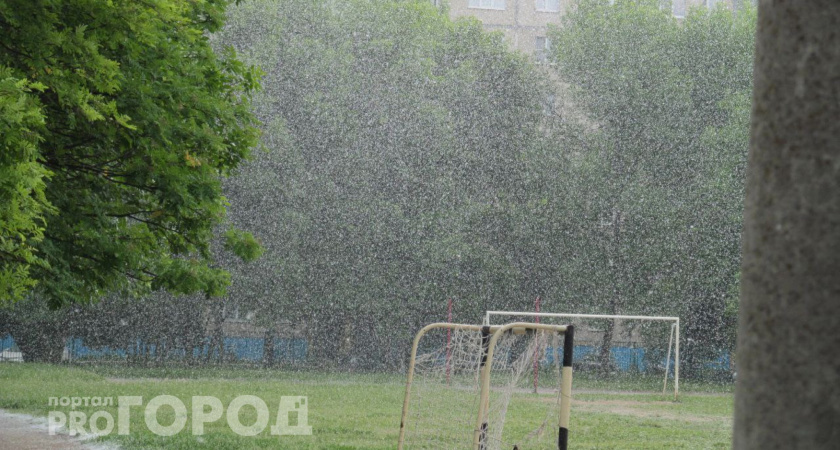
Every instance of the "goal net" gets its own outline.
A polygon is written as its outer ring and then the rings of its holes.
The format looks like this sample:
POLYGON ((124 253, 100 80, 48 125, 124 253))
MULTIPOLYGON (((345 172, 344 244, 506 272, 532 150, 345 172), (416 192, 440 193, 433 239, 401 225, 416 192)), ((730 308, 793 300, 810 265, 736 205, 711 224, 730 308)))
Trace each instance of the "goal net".
MULTIPOLYGON (((576 329, 574 366, 579 382, 592 389, 632 391, 672 391, 675 401, 679 396, 679 330, 680 321, 677 317, 549 313, 496 311, 487 311, 485 318, 485 326, 516 321, 549 324, 573 323, 576 329)), ((542 364, 540 371, 547 370, 542 364)))
POLYGON ((572 328, 561 325, 518 323, 495 326, 486 326, 439 323, 426 326, 415 338, 409 370, 400 434, 399 448, 467 448, 482 449, 565 448, 568 432, 568 416, 571 397, 571 376, 572 328), (533 370, 541 364, 551 366, 552 375, 534 383, 533 370), (569 356, 563 364, 567 347, 569 356))

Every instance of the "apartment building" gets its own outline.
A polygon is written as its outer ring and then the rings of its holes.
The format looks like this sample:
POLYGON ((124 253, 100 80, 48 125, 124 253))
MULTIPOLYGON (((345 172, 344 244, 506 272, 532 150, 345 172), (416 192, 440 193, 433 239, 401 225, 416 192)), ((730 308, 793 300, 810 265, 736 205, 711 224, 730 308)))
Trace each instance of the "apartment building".
MULTIPOLYGON (((432 0, 437 5, 447 3, 451 18, 455 18, 468 16, 477 18, 488 31, 502 31, 512 48, 533 55, 538 60, 545 60, 546 54, 551 44, 546 35, 549 25, 560 25, 564 14, 578 2, 587 0, 432 0)), ((675 17, 684 17, 692 6, 714 7, 719 3, 730 5, 732 0, 662 0, 663 9, 670 7, 675 17)))

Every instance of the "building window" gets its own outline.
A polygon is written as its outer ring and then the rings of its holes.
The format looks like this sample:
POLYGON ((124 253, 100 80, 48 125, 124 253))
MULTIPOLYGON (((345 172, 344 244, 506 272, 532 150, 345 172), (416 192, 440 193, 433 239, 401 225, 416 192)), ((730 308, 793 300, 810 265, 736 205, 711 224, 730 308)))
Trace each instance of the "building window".
POLYGON ((536 10, 542 12, 559 12, 560 8, 560 0, 536 0, 536 10))
POLYGON ((505 10, 505 0, 469 0, 469 7, 472 8, 490 9, 505 10))
POLYGON ((686 0, 673 0, 672 7, 672 11, 674 16, 678 18, 684 18, 686 15, 687 6, 686 4, 686 0))
POLYGON ((245 322, 253 320, 255 316, 255 313, 251 311, 246 311, 240 308, 240 305, 236 304, 230 305, 230 304, 225 306, 225 320, 232 322, 245 322))
POLYGON ((537 36, 535 39, 535 59, 539 62, 546 62, 550 48, 550 41, 547 37, 543 36, 537 36))

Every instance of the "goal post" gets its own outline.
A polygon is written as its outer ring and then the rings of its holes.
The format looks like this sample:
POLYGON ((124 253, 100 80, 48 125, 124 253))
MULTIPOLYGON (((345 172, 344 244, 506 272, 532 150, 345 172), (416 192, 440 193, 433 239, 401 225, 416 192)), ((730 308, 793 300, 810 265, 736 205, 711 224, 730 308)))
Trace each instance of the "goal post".
POLYGON ((671 353, 673 348, 674 401, 678 401, 679 389, 680 336, 680 317, 662 316, 620 315, 590 314, 556 313, 509 311, 487 311, 484 318, 484 325, 493 326, 494 316, 503 322, 512 317, 521 320, 526 317, 532 317, 536 319, 543 318, 574 319, 606 319, 625 320, 670 322, 669 339, 665 361, 665 366, 663 386, 663 395, 667 389, 671 360, 671 353))
POLYGON ((560 450, 567 450, 569 420, 571 404, 572 362, 574 331, 573 326, 515 322, 502 325, 475 325, 444 323, 434 323, 426 326, 417 333, 412 345, 400 426, 398 449, 411 447, 435 448, 472 445, 473 450, 511 448, 509 443, 532 444, 539 442, 539 448, 546 448, 547 439, 560 450), (531 417, 539 416, 538 407, 553 411, 538 428, 530 429, 528 424, 514 423, 509 432, 505 427, 506 413, 514 393, 520 396, 513 400, 523 403, 522 382, 532 365, 533 358, 543 358, 559 350, 558 339, 563 336, 563 364, 557 375, 556 399, 528 398, 533 403, 523 404, 532 409, 531 417), (453 440, 445 441, 446 428, 457 428, 453 440), (423 379, 417 387, 418 375, 423 379), (548 346, 552 338, 555 346, 548 346), (472 416, 465 421, 463 415, 472 416), (414 438, 409 440, 409 430, 414 438))
POLYGON ((431 331, 437 329, 447 329, 446 358, 445 363, 448 383, 451 369, 450 365, 451 351, 451 335, 453 331, 458 332, 469 332, 486 334, 486 332, 482 333, 482 331, 490 328, 479 325, 457 324, 448 322, 444 323, 433 323, 425 326, 417 333, 412 344, 407 375, 406 390, 402 409, 398 445, 398 450, 402 450, 405 444, 407 431, 409 411, 412 391, 417 365, 417 359, 418 349, 422 338, 431 331))

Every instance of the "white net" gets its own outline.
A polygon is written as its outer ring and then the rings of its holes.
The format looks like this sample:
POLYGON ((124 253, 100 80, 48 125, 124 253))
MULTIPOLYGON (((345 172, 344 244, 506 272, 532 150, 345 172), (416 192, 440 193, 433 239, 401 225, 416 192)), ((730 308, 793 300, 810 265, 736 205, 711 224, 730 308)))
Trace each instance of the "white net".
POLYGON ((482 336, 480 331, 435 329, 429 332, 421 339, 415 361, 414 379, 410 388, 410 405, 406 422, 406 433, 405 448, 468 448, 473 440, 473 431, 478 411, 479 393, 479 371, 482 352, 482 336))
MULTIPOLYGON (((541 324, 575 324, 575 339, 574 362, 576 384, 579 388, 595 390, 653 392, 661 392, 666 388, 669 395, 674 395, 674 385, 676 353, 675 321, 664 318, 603 318, 538 316, 541 324)), ((491 315, 490 324, 499 324, 517 321, 533 322, 537 319, 534 315, 491 315)))
POLYGON ((557 350, 562 349, 562 337, 556 333, 541 331, 530 331, 523 334, 508 332, 501 336, 495 348, 490 379, 491 387, 487 418, 486 449, 505 449, 556 448, 560 406, 560 363, 562 351, 558 358, 557 350))
POLYGON ((481 443, 483 449, 542 448, 556 448, 560 407, 559 386, 560 373, 558 349, 562 348, 562 335, 552 332, 531 330, 525 333, 506 332, 497 340, 489 376, 490 387, 485 416, 478 422, 482 359, 490 336, 483 337, 480 330, 458 330, 436 329, 425 334, 418 345, 413 381, 410 388, 410 403, 407 416, 404 448, 468 448, 472 445, 476 428, 482 429, 481 443))

